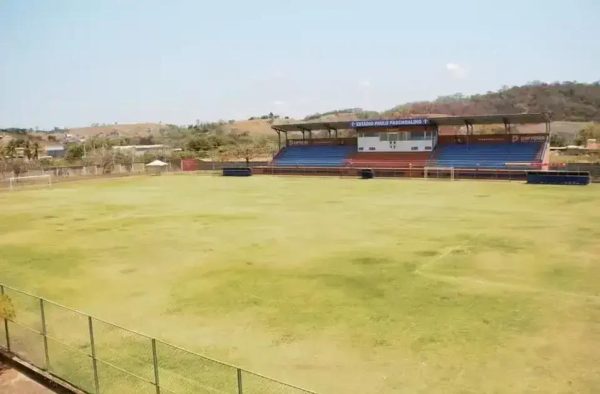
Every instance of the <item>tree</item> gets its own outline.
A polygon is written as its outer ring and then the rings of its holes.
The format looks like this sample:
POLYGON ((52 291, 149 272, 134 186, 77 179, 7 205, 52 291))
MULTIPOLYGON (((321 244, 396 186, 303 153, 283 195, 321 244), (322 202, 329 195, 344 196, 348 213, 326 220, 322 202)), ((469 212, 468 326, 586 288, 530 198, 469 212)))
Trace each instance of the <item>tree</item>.
POLYGON ((134 160, 134 156, 133 152, 124 152, 120 150, 115 153, 114 154, 114 162, 123 166, 130 172, 132 171, 134 160))
POLYGON ((17 177, 18 177, 23 173, 27 172, 28 167, 27 163, 22 159, 17 158, 13 158, 8 161, 8 168, 12 171, 14 175, 12 176, 17 177))
POLYGON ((90 157, 92 161, 95 165, 100 166, 103 174, 107 174, 111 173, 113 168, 114 162, 114 153, 111 148, 102 147, 91 152, 90 157))
POLYGON ((219 155, 218 151, 214 150, 212 150, 208 152, 208 157, 209 157, 211 161, 212 169, 215 170, 215 164, 218 160, 220 158, 219 155))
POLYGON ((16 316, 16 314, 14 306, 10 297, 4 294, 0 294, 0 318, 5 319, 14 319, 16 316))
POLYGON ((567 144, 564 136, 559 134, 552 134, 550 137, 550 145, 553 146, 564 146, 567 144))
POLYGON ((83 145, 79 144, 69 144, 66 151, 65 155, 65 159, 70 162, 72 162, 77 161, 82 159, 84 154, 84 149, 83 145))
POLYGON ((8 165, 4 152, 4 150, 2 146, 0 146, 0 175, 3 179, 5 175, 5 174, 8 170, 8 165))
POLYGON ((53 160, 50 158, 43 158, 39 160, 39 164, 41 168, 45 168, 49 167, 53 164, 53 160))
POLYGON ((171 157, 171 158, 175 160, 178 159, 192 159, 197 157, 198 156, 196 152, 183 150, 184 151, 178 151, 172 152, 171 157))
POLYGON ((153 145, 154 143, 154 139, 152 135, 151 134, 147 136, 143 136, 139 138, 139 144, 142 145, 153 145))
POLYGON ((269 145, 266 140, 261 139, 257 139, 249 142, 245 142, 240 144, 236 147, 237 156, 243 158, 245 161, 247 166, 249 166, 251 158, 252 159, 268 153, 269 149, 269 145))
POLYGON ((26 140, 24 144, 24 149, 23 153, 25 157, 29 160, 31 160, 33 156, 32 150, 31 148, 31 144, 29 140, 26 140))
POLYGON ((214 152, 216 152, 216 156, 221 163, 223 163, 231 160, 235 155, 235 153, 231 147, 232 146, 221 146, 214 152))
POLYGON ((234 151, 236 157, 245 159, 246 166, 250 166, 249 165, 250 160, 257 156, 258 152, 254 144, 252 142, 248 143, 243 143, 235 146, 234 151))
POLYGON ((38 142, 36 140, 31 146, 31 155, 33 159, 38 160, 39 158, 39 154, 40 146, 38 142))
POLYGON ((116 145, 118 141, 117 142, 114 138, 112 139, 106 137, 100 136, 93 136, 85 142, 86 149, 87 151, 91 151, 101 147, 107 148, 116 145))
POLYGON ((203 135, 194 135, 186 144, 186 149, 191 151, 200 152, 205 152, 210 150, 215 147, 207 137, 203 135))
POLYGON ((580 130, 574 142, 578 145, 585 145, 588 139, 593 139, 600 140, 600 123, 593 123, 581 130, 580 130))
POLYGON ((16 152, 17 144, 16 140, 10 140, 5 148, 4 152, 7 157, 10 158, 15 158, 16 156, 16 152))

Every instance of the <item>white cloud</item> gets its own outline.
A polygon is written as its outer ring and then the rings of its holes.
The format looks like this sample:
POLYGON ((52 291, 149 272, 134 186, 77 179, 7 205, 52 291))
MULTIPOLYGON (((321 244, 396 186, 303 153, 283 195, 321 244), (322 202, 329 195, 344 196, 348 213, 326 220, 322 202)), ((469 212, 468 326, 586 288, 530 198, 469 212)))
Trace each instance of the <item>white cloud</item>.
POLYGON ((448 71, 453 78, 458 79, 464 79, 467 77, 468 73, 468 69, 465 67, 459 64, 455 63, 447 63, 446 66, 447 71, 448 71))
POLYGON ((363 80, 359 81, 359 86, 362 88, 370 88, 372 85, 370 80, 366 79, 367 80, 363 80))
POLYGON ((275 106, 282 106, 286 104, 285 101, 279 100, 275 100, 271 103, 275 106))

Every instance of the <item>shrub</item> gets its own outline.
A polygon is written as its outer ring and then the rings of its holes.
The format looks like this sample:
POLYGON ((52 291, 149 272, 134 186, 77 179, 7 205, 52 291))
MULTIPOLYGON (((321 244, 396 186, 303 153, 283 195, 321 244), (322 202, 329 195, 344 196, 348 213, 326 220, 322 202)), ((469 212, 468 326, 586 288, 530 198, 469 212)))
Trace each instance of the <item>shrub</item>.
POLYGON ((14 319, 16 315, 16 313, 12 301, 9 296, 5 295, 0 295, 0 318, 7 319, 14 319))

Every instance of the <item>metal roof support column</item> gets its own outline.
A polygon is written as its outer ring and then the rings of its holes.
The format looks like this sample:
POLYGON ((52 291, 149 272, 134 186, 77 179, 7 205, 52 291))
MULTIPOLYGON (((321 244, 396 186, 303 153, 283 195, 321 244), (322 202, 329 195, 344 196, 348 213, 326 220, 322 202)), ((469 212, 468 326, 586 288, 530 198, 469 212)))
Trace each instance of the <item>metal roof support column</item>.
POLYGON ((433 122, 431 131, 432 135, 432 151, 434 150, 438 143, 439 134, 438 127, 437 123, 434 123, 433 122))
POLYGON ((503 118, 503 121, 505 129, 506 134, 510 134, 511 132, 511 125, 510 121, 506 118, 503 118))
POLYGON ((337 130, 334 128, 330 126, 327 126, 327 127, 329 138, 332 138, 332 131, 336 132, 335 133, 335 137, 337 140, 337 130))
POLYGON ((473 131, 473 127, 472 123, 468 120, 464 120, 465 125, 467 129, 466 137, 465 139, 467 144, 469 143, 470 139, 470 135, 472 135, 473 131))
POLYGON ((303 127, 299 127, 299 129, 302 133, 303 139, 304 142, 306 140, 305 133, 308 132, 309 134, 309 142, 312 138, 312 133, 311 129, 310 129, 303 127))
POLYGON ((468 120, 464 120, 464 123, 466 127, 466 134, 469 135, 470 131, 470 124, 468 120))

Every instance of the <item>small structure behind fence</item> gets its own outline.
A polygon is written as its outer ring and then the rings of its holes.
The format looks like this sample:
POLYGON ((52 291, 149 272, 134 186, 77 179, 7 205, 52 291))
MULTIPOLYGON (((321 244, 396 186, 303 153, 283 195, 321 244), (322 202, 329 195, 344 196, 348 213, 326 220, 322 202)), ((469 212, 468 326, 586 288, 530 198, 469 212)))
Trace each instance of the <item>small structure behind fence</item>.
POLYGON ((88 393, 217 393, 250 394, 255 393, 296 394, 313 392, 222 362, 218 361, 100 319, 8 286, 0 284, 0 293, 9 298, 14 307, 15 317, 0 322, 0 349, 16 355, 23 360, 56 376, 88 393))

